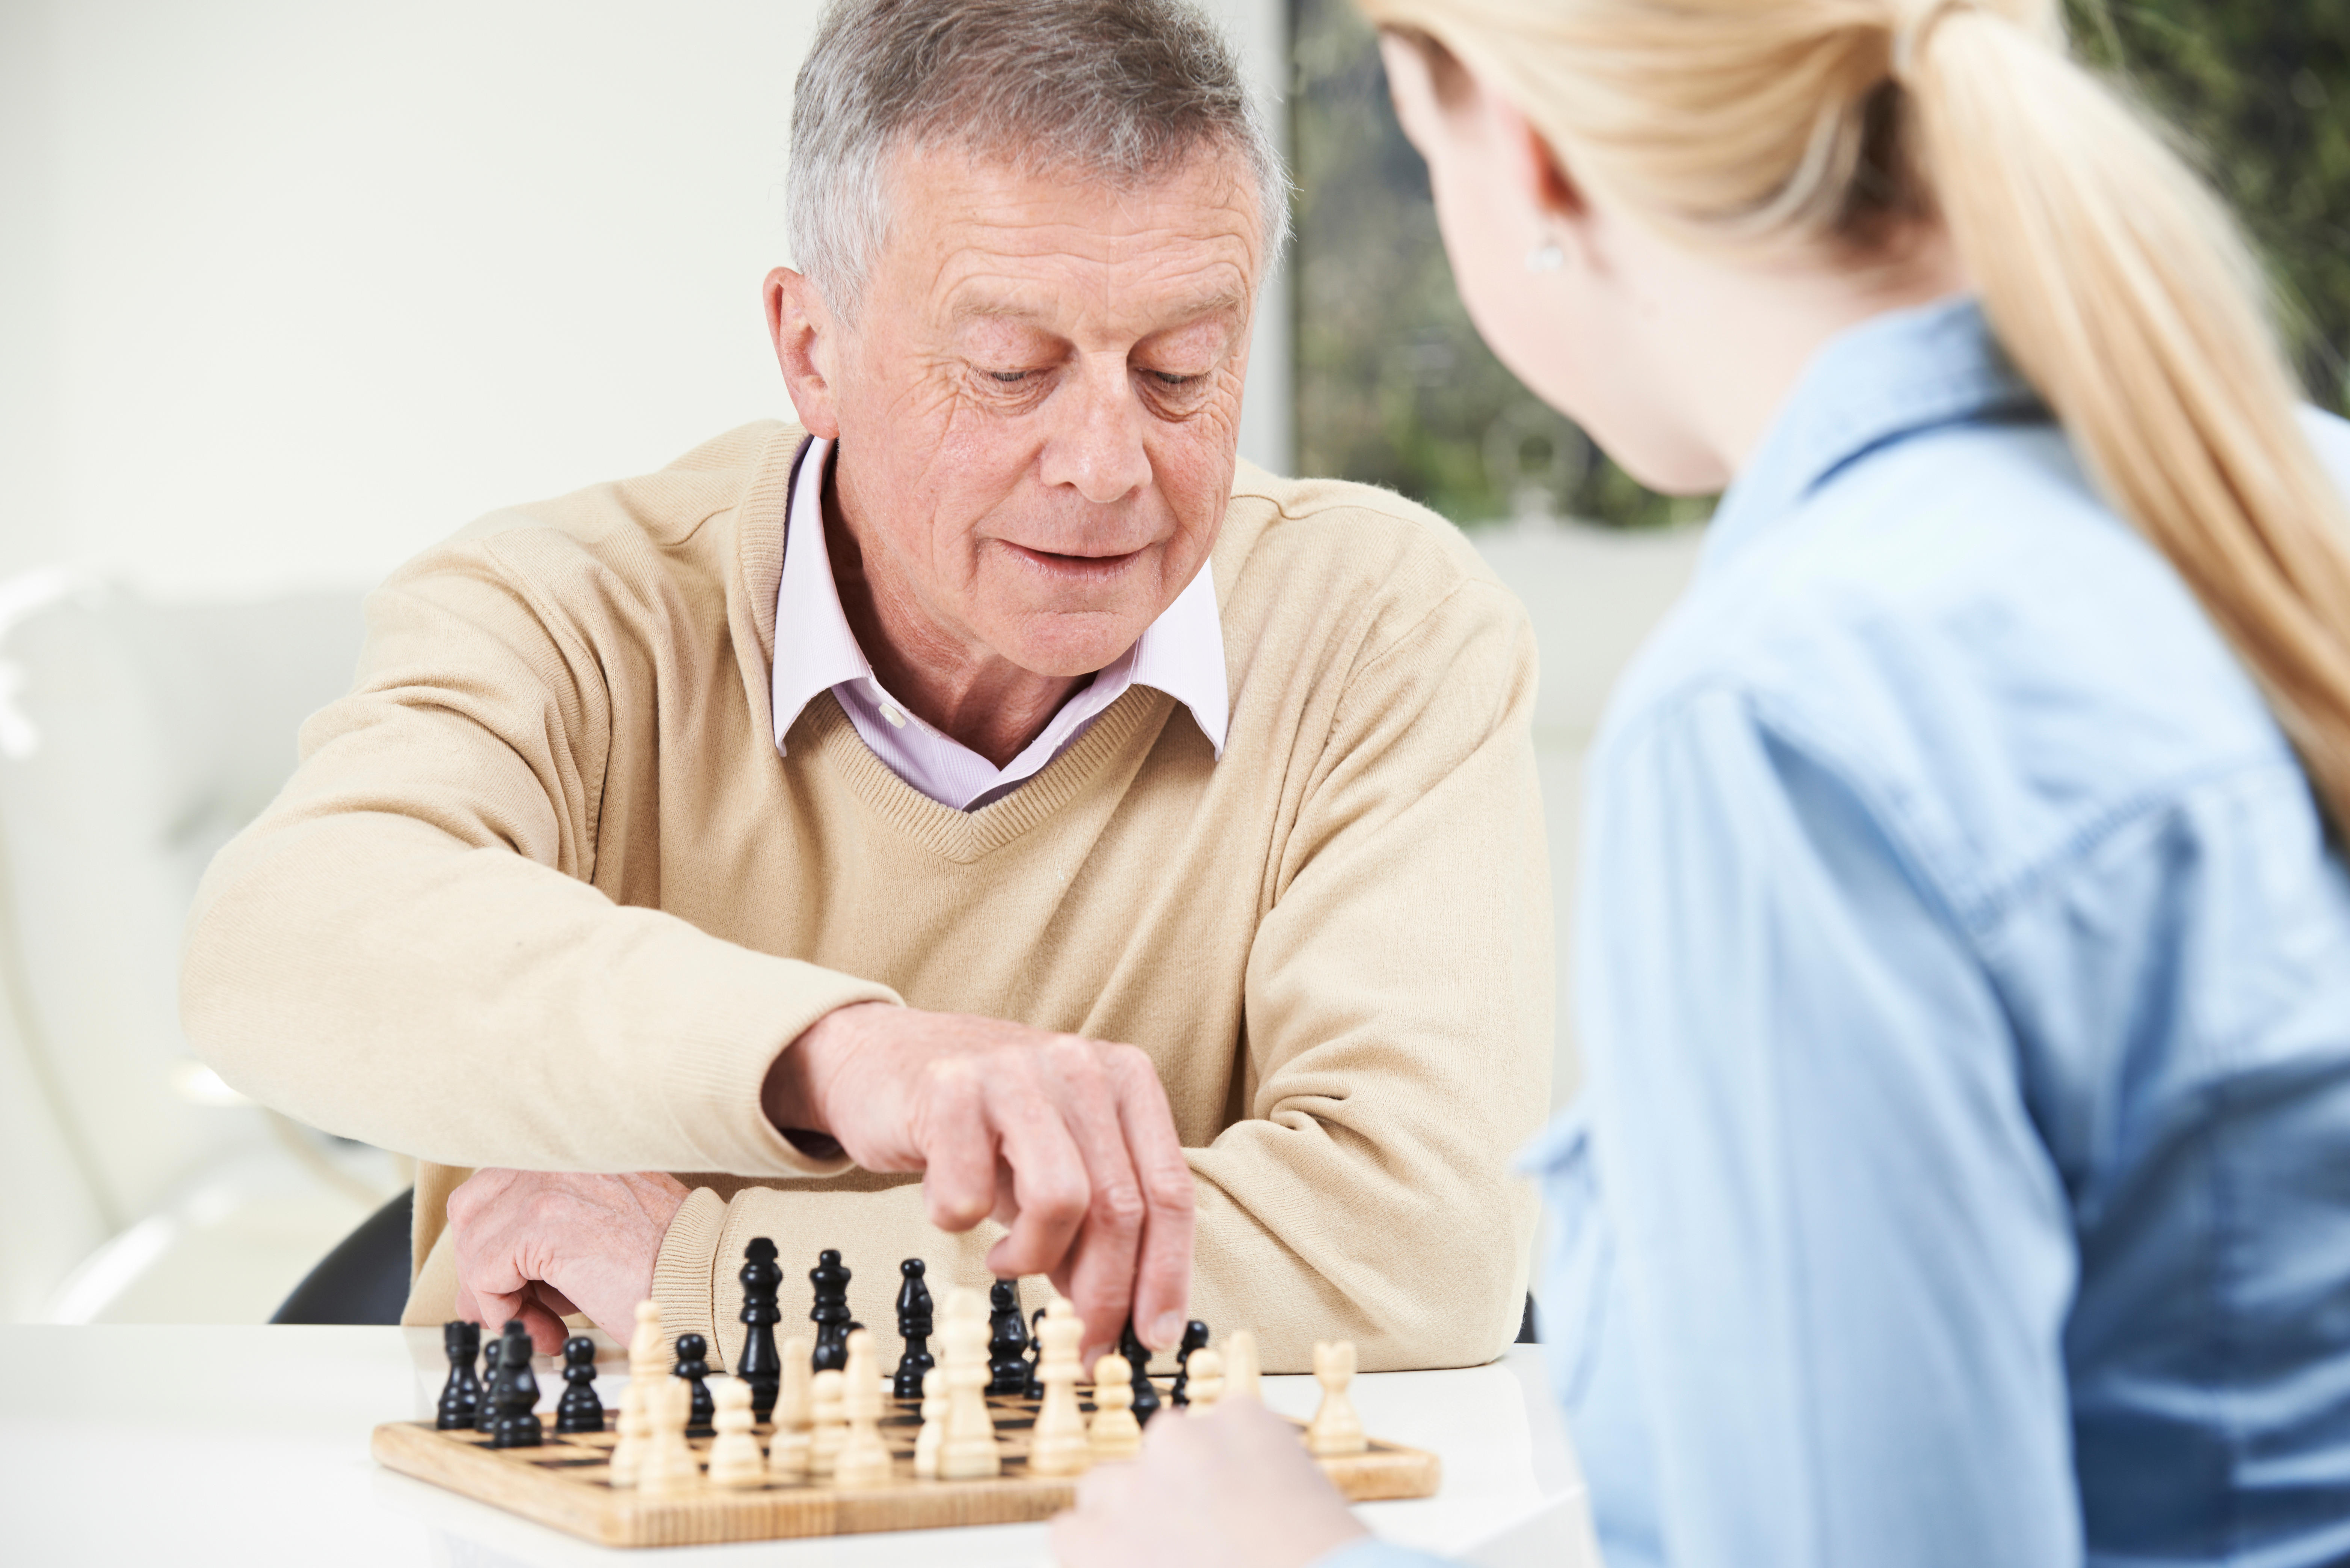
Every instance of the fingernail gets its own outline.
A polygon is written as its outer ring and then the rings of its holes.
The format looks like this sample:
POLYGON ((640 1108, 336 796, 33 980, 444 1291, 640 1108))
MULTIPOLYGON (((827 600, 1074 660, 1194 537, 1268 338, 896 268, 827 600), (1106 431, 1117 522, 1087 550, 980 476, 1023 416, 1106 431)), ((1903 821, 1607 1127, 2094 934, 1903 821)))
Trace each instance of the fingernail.
POLYGON ((1169 1349, 1180 1345, 1185 1326, 1185 1319, 1180 1312, 1170 1312, 1156 1321, 1151 1339, 1155 1348, 1169 1349))

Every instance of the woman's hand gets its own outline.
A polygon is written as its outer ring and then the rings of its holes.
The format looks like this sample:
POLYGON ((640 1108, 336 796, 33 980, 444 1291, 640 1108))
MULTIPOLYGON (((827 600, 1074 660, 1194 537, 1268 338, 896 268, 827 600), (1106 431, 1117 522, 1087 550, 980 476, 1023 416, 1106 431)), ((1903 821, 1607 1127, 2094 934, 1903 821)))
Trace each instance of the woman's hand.
POLYGON ((1255 1399, 1239 1397, 1198 1416, 1169 1407, 1149 1423, 1139 1461, 1097 1467, 1080 1482, 1074 1509, 1053 1521, 1053 1542, 1057 1561, 1067 1568, 1298 1568, 1367 1533, 1304 1448, 1298 1427, 1271 1414, 1255 1399))

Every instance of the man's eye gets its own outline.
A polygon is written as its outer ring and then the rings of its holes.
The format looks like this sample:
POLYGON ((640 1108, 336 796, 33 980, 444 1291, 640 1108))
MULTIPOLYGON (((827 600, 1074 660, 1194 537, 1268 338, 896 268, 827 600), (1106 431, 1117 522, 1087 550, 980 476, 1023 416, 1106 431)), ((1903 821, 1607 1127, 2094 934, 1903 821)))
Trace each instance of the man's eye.
POLYGON ((1178 374, 1161 371, 1149 372, 1159 384, 1170 389, 1179 389, 1194 386, 1207 379, 1203 374, 1178 374))
POLYGON ((1033 372, 1025 370, 999 370, 989 372, 990 379, 1000 384, 1008 385, 1016 385, 1030 378, 1033 372))

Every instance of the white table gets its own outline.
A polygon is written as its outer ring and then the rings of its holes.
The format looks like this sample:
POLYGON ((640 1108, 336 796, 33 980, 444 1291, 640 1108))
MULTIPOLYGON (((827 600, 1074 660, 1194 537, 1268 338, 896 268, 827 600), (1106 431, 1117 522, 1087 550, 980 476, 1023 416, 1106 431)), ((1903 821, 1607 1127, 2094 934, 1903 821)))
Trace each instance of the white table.
MULTIPOLYGON (((567 1568, 579 1564, 787 1564, 1039 1565, 1050 1561, 1045 1526, 1035 1524, 625 1552, 598 1547, 377 1466, 368 1455, 369 1433, 380 1421, 429 1417, 445 1368, 437 1331, 362 1327, 95 1325, 0 1327, 0 1555, 11 1563, 192 1568, 212 1564, 399 1564, 405 1568, 567 1568)), ((1440 1455, 1444 1487, 1433 1500, 1362 1505, 1358 1514, 1378 1534, 1498 1568, 1596 1568, 1580 1477, 1544 1388, 1538 1353, 1528 1345, 1487 1368, 1359 1376, 1354 1398, 1372 1434, 1440 1455)), ((1317 1393, 1310 1377, 1266 1378, 1266 1401, 1278 1410, 1308 1415, 1317 1393)), ((536 1371, 550 1409, 561 1379, 543 1359, 536 1371)), ((598 1384, 608 1402, 627 1379, 618 1368, 598 1384)))

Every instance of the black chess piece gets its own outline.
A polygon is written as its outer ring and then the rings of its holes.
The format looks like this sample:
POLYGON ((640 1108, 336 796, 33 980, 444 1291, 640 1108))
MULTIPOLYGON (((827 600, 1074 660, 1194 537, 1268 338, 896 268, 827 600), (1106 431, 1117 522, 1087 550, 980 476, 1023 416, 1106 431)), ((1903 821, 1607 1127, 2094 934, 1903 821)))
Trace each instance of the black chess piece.
POLYGON ((556 1431, 563 1434, 601 1432, 604 1428, 604 1409, 593 1386, 596 1376, 594 1341, 585 1334, 569 1337, 564 1346, 565 1364, 562 1375, 567 1386, 556 1408, 556 1431))
POLYGON ((991 1289, 991 1324, 990 1359, 992 1377, 987 1392, 993 1395, 1020 1396, 1027 1388, 1029 1369, 1025 1355, 1030 1337, 1021 1309, 1017 1280, 996 1280, 991 1289))
POLYGON ((714 1401, 705 1381, 709 1374, 706 1339, 699 1334, 681 1334, 676 1338, 674 1376, 688 1380, 691 1389, 691 1416, 687 1430, 688 1437, 714 1436, 714 1401))
POLYGON ((1146 1424, 1159 1410, 1161 1399, 1148 1372, 1150 1352, 1141 1344, 1129 1317, 1121 1334, 1118 1350, 1130 1363, 1132 1386, 1134 1393, 1133 1412, 1138 1424, 1146 1424))
POLYGON ((1024 1393, 1026 1397, 1041 1400, 1045 1394, 1041 1380, 1041 1324, 1047 1309, 1039 1308, 1032 1314, 1030 1342, 1026 1355, 1027 1381, 1024 1393))
POLYGON ((504 1338, 525 1329, 520 1320, 507 1320, 500 1338, 484 1337, 482 1379, 483 1390, 480 1399, 475 1427, 479 1432, 494 1435, 497 1417, 496 1396, 505 1378, 502 1349, 504 1338))
POLYGON ((811 1361, 812 1370, 845 1370, 847 1362, 846 1340, 852 1328, 847 1293, 852 1272, 842 1264, 839 1251, 827 1249, 820 1252, 818 1265, 808 1273, 815 1289, 815 1301, 809 1317, 818 1327, 811 1361))
POLYGON ((925 1282, 925 1262, 918 1258, 904 1260, 899 1266, 903 1282, 896 1302, 897 1326, 905 1346, 895 1373, 892 1393, 899 1399, 920 1399, 923 1375, 933 1368, 936 1363, 927 1345, 927 1338, 934 1330, 933 1303, 925 1282))
POLYGON ((534 1409, 540 1393, 531 1366, 533 1343, 519 1323, 511 1323, 500 1345, 495 1417, 491 1447, 498 1449, 543 1446, 543 1427, 534 1409))
POLYGON ((768 1422, 778 1396, 781 1366, 774 1332, 781 1315, 777 1297, 784 1272, 776 1262, 777 1250, 771 1239, 761 1237, 753 1239, 745 1248, 745 1262, 737 1274, 743 1287, 743 1304, 738 1317, 745 1326, 743 1347, 736 1367, 737 1376, 750 1386, 754 1421, 768 1422))
POLYGON ((473 1367, 480 1347, 481 1325, 459 1320, 444 1323, 444 1347, 450 1366, 449 1375, 439 1399, 436 1428, 443 1430, 473 1428, 479 1418, 482 1387, 473 1367))
POLYGON ((1210 1337, 1210 1326, 1201 1320, 1190 1320, 1186 1325, 1178 1353, 1178 1370, 1169 1396, 1170 1402, 1178 1407, 1188 1407, 1188 1363, 1194 1352, 1207 1347, 1210 1337))

